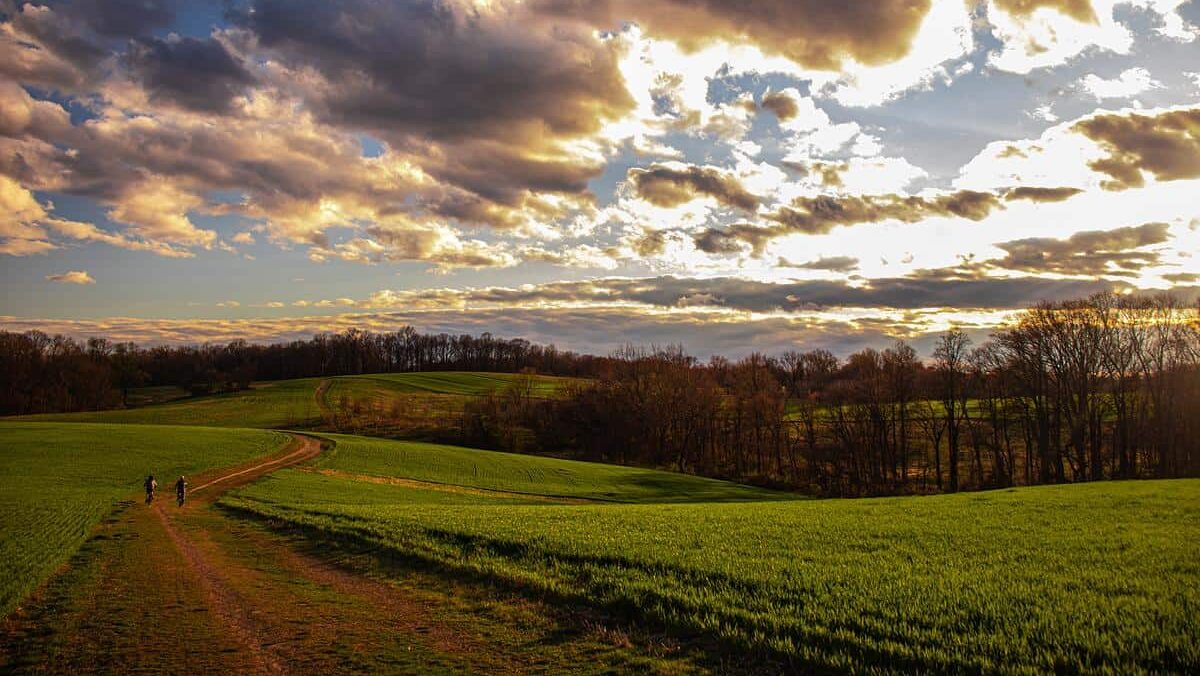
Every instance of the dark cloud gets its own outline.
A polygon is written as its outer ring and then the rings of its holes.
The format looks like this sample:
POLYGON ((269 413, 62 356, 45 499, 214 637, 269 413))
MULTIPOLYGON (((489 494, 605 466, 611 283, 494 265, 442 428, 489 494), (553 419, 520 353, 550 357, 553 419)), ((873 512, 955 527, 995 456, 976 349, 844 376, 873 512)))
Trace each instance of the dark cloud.
POLYGON ((34 3, 17 0, 0 0, 0 20, 7 24, 7 30, 0 34, 0 72, 21 82, 71 93, 85 93, 88 86, 100 79, 106 58, 127 39, 147 35, 150 31, 168 26, 175 19, 174 2, 167 0, 80 0, 34 3))
POLYGON ((755 254, 759 256, 768 240, 793 234, 825 234, 837 227, 893 220, 911 223, 934 217, 955 216, 977 221, 986 217, 995 209, 1003 207, 995 193, 962 190, 930 197, 895 195, 829 195, 796 198, 791 205, 765 215, 770 225, 739 224, 722 229, 711 228, 699 234, 695 239, 697 247, 709 253, 732 253, 740 250, 740 244, 749 245, 755 254))
POLYGON ((694 49, 716 40, 736 43, 752 42, 768 54, 779 54, 805 66, 835 71, 848 59, 875 65, 894 61, 909 53, 914 38, 931 5, 930 0, 845 0, 837 3, 824 0, 745 0, 741 2, 722 0, 534 0, 534 4, 543 15, 586 19, 605 31, 616 28, 626 21, 634 21, 650 34, 675 41, 686 49, 694 49))
POLYGON ((667 241, 665 234, 661 231, 647 231, 632 242, 632 250, 638 255, 644 258, 650 258, 662 254, 665 250, 667 241))
MULTIPOLYGON (((172 0, 69 0, 69 2, 56 2, 50 4, 55 10, 64 12, 67 16, 80 20, 99 35, 111 38, 124 38, 142 36, 155 29, 166 27, 172 23, 176 14, 176 3, 172 0)), ((188 0, 192 2, 201 2, 204 0, 188 0)))
POLYGON ((995 246, 1007 252, 1007 257, 987 263, 991 267, 1032 272, 1074 275, 1105 275, 1134 276, 1142 268, 1159 264, 1159 253, 1136 250, 1144 247, 1165 242, 1170 238, 1167 223, 1147 223, 1140 226, 1124 227, 1106 231, 1081 231, 1064 239, 1044 238, 1030 238, 1001 243, 995 246))
POLYGON ((1001 205, 994 193, 963 190, 933 197, 907 196, 892 194, 883 195, 802 197, 793 201, 792 205, 769 215, 769 219, 784 227, 786 233, 824 234, 838 226, 894 220, 909 223, 939 216, 956 216, 980 221, 1001 205))
POLYGON ((823 257, 803 263, 793 263, 781 258, 779 262, 779 267, 787 267, 812 270, 839 272, 847 273, 858 269, 860 261, 858 258, 847 256, 835 256, 833 257, 823 257))
POLYGON ((616 52, 579 27, 564 25, 551 30, 533 24, 529 15, 511 8, 471 12, 452 2, 437 0, 404 0, 388 3, 360 0, 331 3, 314 0, 260 0, 238 17, 240 24, 254 33, 261 48, 294 67, 313 69, 325 77, 321 92, 308 92, 308 101, 330 117, 364 128, 415 135, 441 141, 471 138, 524 141, 537 134, 576 136, 594 132, 602 122, 621 115, 633 105, 616 65, 616 52))
POLYGON ((1008 190, 1004 195, 1004 199, 1009 201, 1018 200, 1025 200, 1037 202, 1059 202, 1064 201, 1082 192, 1082 189, 1067 187, 1050 188, 1042 187, 1019 187, 1008 190))
POLYGON ((694 279, 663 276, 651 278, 606 278, 587 281, 550 283, 517 288, 493 287, 456 291, 440 289, 406 292, 392 299, 415 307, 427 306, 431 300, 441 304, 453 303, 474 306, 488 304, 518 307, 550 303, 607 303, 628 302, 663 308, 677 307, 681 298, 718 298, 723 307, 732 310, 760 312, 792 311, 847 307, 885 308, 902 310, 946 307, 992 309, 1022 308, 1044 300, 1059 300, 1084 296, 1097 292, 1131 288, 1122 283, 1099 280, 1054 280, 1030 277, 953 280, 932 278, 890 278, 859 281, 854 285, 834 280, 811 280, 782 283, 772 283, 726 277, 722 278, 694 279))
POLYGON ((544 23, 523 5, 502 3, 488 8, 472 8, 447 0, 408 0, 386 3, 364 0, 340 2, 261 0, 235 16, 235 22, 254 36, 254 48, 283 67, 273 84, 298 96, 325 122, 341 127, 367 131, 413 159, 427 173, 468 193, 449 192, 432 208, 441 215, 461 213, 499 227, 510 225, 486 201, 510 208, 522 207, 532 192, 586 195, 588 182, 603 171, 595 159, 583 160, 563 147, 564 142, 588 136, 632 109, 633 102, 618 68, 616 48, 579 22, 544 23))
POLYGON ((797 101, 786 92, 768 92, 762 97, 761 104, 762 108, 769 110, 775 114, 780 121, 787 121, 797 116, 799 112, 799 107, 797 101))
POLYGON ((701 232, 694 237, 695 246, 701 251, 711 254, 734 254, 742 252, 745 246, 749 246, 755 256, 762 255, 766 245, 772 238, 784 235, 777 227, 767 227, 746 223, 737 223, 723 229, 709 228, 701 232))
POLYGON ((636 168, 629 170, 628 177, 640 197, 657 206, 664 207, 674 207, 704 196, 712 197, 725 206, 735 207, 750 212, 756 211, 759 203, 758 198, 745 189, 735 177, 712 167, 655 165, 647 169, 636 168))
POLYGON ((196 110, 218 112, 227 110, 232 99, 254 83, 255 79, 239 61, 218 40, 171 36, 167 39, 147 38, 133 41, 127 53, 127 59, 132 72, 137 76, 152 99, 163 100, 196 110))
POLYGON ((1071 129, 1095 141, 1108 153, 1108 157, 1090 162, 1089 166, 1095 170, 1109 175, 1111 179, 1103 184, 1104 189, 1115 190, 1142 187, 1145 183, 1144 172, 1148 172, 1161 181, 1200 178, 1200 107, 1152 114, 1128 113, 1095 115, 1076 123, 1071 129))
POLYGON ((1179 284, 1200 282, 1200 273, 1171 273, 1163 275, 1163 278, 1173 283, 1179 284))

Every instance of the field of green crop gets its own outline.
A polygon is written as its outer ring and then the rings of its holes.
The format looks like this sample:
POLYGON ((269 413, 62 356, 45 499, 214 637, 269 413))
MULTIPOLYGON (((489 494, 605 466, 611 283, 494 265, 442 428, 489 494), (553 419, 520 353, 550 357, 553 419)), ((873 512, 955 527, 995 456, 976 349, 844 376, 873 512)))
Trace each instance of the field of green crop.
POLYGON ((315 461, 313 467, 347 474, 402 478, 434 483, 538 495, 603 501, 660 503, 669 502, 755 501, 795 499, 792 495, 688 475, 629 467, 472 449, 454 446, 329 434, 320 436, 335 441, 335 447, 315 461))
MULTIPOLYGON (((325 405, 337 406, 342 398, 386 405, 396 398, 409 397, 403 401, 404 409, 419 417, 435 417, 440 412, 461 412, 464 397, 486 394, 504 387, 517 378, 514 374, 431 372, 298 379, 256 383, 251 390, 207 396, 178 398, 167 402, 120 410, 27 416, 16 419, 32 421, 214 426, 226 427, 308 429, 321 424, 322 407, 317 398, 319 384, 329 381, 323 396, 325 405)), ((544 376, 534 376, 534 396, 548 396, 573 379, 544 376)), ((179 392, 166 392, 167 388, 143 388, 147 398, 134 397, 133 402, 179 392)))
POLYGON ((522 464, 526 457, 440 447, 336 438, 339 447, 320 466, 348 473, 328 476, 308 471, 285 471, 224 499, 228 508, 300 525, 321 537, 352 541, 395 556, 436 564, 441 571, 481 576, 555 598, 597 607, 678 635, 773 659, 786 668, 824 672, 909 671, 1026 673, 1032 671, 1197 672, 1200 661, 1200 480, 1104 483, 932 497, 849 500, 702 501, 679 479, 664 480, 649 494, 623 476, 604 477, 580 468, 574 476, 522 464), (550 504, 516 498, 354 481, 352 473, 395 476, 528 493, 612 498, 612 490, 632 504, 550 504))
POLYGON ((51 424, 0 421, 0 618, 74 552, 104 515, 111 511, 116 500, 138 496, 145 475, 153 472, 164 486, 175 476, 233 464, 270 453, 288 441, 287 435, 268 431, 94 424, 51 424))

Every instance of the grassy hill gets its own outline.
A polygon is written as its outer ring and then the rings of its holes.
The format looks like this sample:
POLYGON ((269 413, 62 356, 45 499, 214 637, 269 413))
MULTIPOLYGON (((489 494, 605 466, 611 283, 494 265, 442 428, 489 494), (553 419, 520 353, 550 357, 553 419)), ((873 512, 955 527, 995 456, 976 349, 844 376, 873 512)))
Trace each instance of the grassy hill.
MULTIPOLYGON (((682 474, 621 466, 472 449, 455 446, 327 434, 321 436, 335 442, 336 446, 313 464, 314 469, 322 471, 330 480, 322 485, 332 488, 347 476, 358 479, 354 484, 361 486, 365 477, 391 477, 435 484, 540 496, 632 503, 760 501, 800 499, 790 494, 759 489, 745 485, 682 474)), ((309 494, 315 500, 319 494, 309 494)))
MULTIPOLYGON (((413 419, 448 416, 460 411, 465 398, 487 394, 504 387, 517 378, 514 374, 435 372, 311 378, 257 383, 249 390, 208 396, 190 397, 134 408, 106 411, 26 416, 16 420, 52 422, 92 422, 129 424, 196 425, 227 427, 307 429, 321 425, 323 409, 337 405, 343 398, 378 406, 391 406, 395 401, 413 419)), ((547 397, 574 379, 545 376, 534 376, 534 393, 547 397)))
POLYGON ((33 589, 81 545, 91 530, 118 500, 138 497, 145 475, 154 472, 164 488, 175 476, 233 464, 270 453, 286 444, 287 435, 269 431, 95 424, 63 424, 0 422, 0 543, 0 617, 5 616, 22 597, 33 589))
POLYGON ((224 499, 229 509, 303 527, 317 538, 366 545, 379 555, 432 564, 449 574, 479 576, 552 598, 600 608, 679 636, 777 660, 790 668, 823 672, 902 671, 1000 672, 1057 671, 1190 671, 1200 666, 1197 613, 1200 596, 1200 480, 1088 484, 930 497, 833 501, 769 499, 779 495, 758 491, 763 500, 746 502, 747 493, 715 491, 688 477, 665 479, 649 491, 623 468, 555 466, 554 461, 444 447, 337 438, 338 448, 312 471, 287 470, 224 499), (533 493, 606 501, 564 505, 537 499, 533 493))

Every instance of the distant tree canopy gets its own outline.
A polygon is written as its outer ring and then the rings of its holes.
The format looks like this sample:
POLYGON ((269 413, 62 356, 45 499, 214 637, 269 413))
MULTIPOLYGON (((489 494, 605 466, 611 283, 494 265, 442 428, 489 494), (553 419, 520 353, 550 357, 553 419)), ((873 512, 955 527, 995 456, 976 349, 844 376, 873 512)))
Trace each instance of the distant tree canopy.
POLYGON ((146 348, 94 339, 81 343, 64 337, 0 332, 0 413, 9 414, 119 408, 133 387, 172 385, 200 394, 248 387, 251 381, 386 372, 453 370, 538 373, 590 378, 550 398, 533 397, 530 384, 518 381, 507 390, 469 401, 456 432, 464 443, 521 452, 565 452, 590 459, 650 466, 837 495, 940 491, 1112 478, 1200 476, 1200 306, 1186 306, 1172 296, 1132 297, 1104 294, 1086 299, 1037 305, 977 347, 958 329, 944 333, 927 361, 901 340, 884 350, 864 349, 842 360, 826 350, 792 351, 774 357, 755 353, 734 362, 719 356, 702 363, 679 348, 655 349, 626 348, 604 357, 571 353, 517 339, 421 334, 409 327, 395 333, 375 334, 353 330, 285 344, 253 345, 240 340, 224 345, 146 348))

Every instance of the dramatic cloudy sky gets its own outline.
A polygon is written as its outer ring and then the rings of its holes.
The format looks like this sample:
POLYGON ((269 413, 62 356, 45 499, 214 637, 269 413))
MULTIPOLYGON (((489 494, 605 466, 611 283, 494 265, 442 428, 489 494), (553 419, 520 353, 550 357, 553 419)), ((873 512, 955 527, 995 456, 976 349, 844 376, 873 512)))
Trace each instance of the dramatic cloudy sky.
POLYGON ((1200 268, 1200 0, 361 0, 342 1, 0 0, 0 326, 151 341, 272 340, 349 327, 491 332, 602 352, 622 342, 679 342, 701 354, 805 345, 847 350, 895 336, 917 339, 956 323, 982 333, 1031 303, 1105 290, 1164 290, 1195 296, 1200 268))

